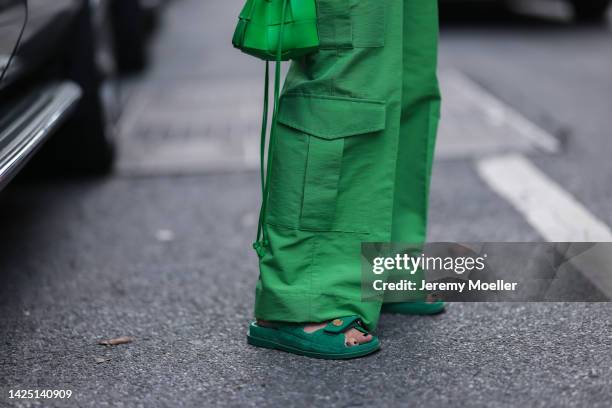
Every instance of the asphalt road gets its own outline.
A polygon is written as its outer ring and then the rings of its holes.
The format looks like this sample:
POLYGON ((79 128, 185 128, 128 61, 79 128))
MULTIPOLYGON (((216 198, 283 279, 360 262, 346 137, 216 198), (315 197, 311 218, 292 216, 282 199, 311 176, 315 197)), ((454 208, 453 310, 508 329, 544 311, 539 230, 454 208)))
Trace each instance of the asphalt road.
MULTIPOLYGON (((104 180, 69 180, 16 182, 0 194, 0 406, 162 407, 167 406, 457 406, 510 407, 609 406, 612 389, 612 308, 609 304, 559 303, 535 304, 453 304, 445 314, 428 318, 384 316, 379 329, 383 350, 370 358, 347 362, 320 361, 248 347, 244 337, 251 313, 257 271, 251 247, 258 203, 258 176, 249 157, 228 167, 185 156, 185 144, 213 157, 226 149, 230 155, 243 146, 239 135, 252 129, 257 116, 234 95, 244 86, 259 83, 260 64, 240 57, 222 41, 241 1, 211 2, 184 0, 172 3, 154 49, 155 63, 150 71, 130 84, 130 99, 122 127, 122 153, 116 174, 104 180), (74 397, 66 401, 9 401, 8 389, 71 389, 74 397), (98 340, 133 335, 133 343, 113 347, 99 346, 98 340), (227 122, 233 106, 241 107, 245 122, 234 128, 227 122)), ((544 6, 545 14, 537 16, 466 9, 445 16, 441 47, 441 67, 455 69, 562 141, 560 154, 525 153, 533 164, 581 202, 597 218, 612 226, 610 143, 610 107, 612 103, 612 23, 604 27, 575 27, 567 22, 554 6, 544 6)), ((437 159, 432 190, 430 241, 539 241, 543 236, 514 206, 492 191, 475 170, 473 157, 437 159)))

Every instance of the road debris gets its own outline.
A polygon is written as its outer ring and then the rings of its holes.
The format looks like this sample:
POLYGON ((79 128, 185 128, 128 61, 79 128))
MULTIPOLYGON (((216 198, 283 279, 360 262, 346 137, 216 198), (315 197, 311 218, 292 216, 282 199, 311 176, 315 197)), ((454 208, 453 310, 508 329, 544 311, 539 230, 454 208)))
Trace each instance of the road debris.
POLYGON ((110 358, 100 357, 96 357, 95 359, 95 363, 98 364, 104 363, 109 361, 112 359, 110 358))
POLYGON ((106 340, 102 340, 98 342, 99 345, 112 346, 113 346, 130 343, 134 341, 134 337, 126 336, 122 336, 120 337, 106 340))

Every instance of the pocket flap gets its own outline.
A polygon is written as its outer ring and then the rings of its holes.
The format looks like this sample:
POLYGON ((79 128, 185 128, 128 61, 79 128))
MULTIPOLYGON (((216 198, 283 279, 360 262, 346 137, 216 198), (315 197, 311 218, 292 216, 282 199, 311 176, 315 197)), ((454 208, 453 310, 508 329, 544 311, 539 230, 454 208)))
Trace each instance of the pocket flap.
POLYGON ((359 99, 323 96, 293 95, 283 95, 278 116, 278 122, 314 136, 325 139, 334 139, 385 130, 386 110, 384 102, 359 99))

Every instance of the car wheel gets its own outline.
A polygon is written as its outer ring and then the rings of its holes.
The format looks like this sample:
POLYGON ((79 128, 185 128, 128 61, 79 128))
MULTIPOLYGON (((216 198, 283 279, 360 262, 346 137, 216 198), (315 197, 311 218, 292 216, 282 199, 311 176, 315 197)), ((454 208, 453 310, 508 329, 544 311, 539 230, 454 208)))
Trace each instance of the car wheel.
POLYGON ((142 70, 146 67, 148 58, 147 53, 147 25, 145 13, 139 0, 112 0, 111 7, 111 13, 113 20, 113 27, 115 43, 116 60, 119 70, 123 72, 137 72, 142 70))
POLYGON ((44 147, 40 155, 45 167, 62 174, 106 174, 112 170, 115 157, 115 128, 114 123, 103 100, 106 79, 96 61, 97 44, 93 26, 91 10, 86 1, 84 3, 70 35, 71 41, 59 69, 62 71, 62 76, 78 84, 82 91, 82 96, 71 118, 44 147))
POLYGON ((576 21, 581 22, 600 22, 604 20, 610 1, 611 0, 570 0, 573 8, 576 21))

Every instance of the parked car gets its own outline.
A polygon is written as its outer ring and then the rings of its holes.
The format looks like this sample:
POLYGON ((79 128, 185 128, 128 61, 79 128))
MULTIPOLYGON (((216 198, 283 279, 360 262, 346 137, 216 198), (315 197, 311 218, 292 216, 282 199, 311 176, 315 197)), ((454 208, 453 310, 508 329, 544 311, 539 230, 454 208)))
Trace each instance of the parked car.
MULTIPOLYGON (((609 6, 612 0, 563 0, 570 4, 574 12, 575 20, 579 22, 597 22, 602 21, 606 17, 609 6)), ((440 4, 451 4, 472 2, 483 3, 493 3, 506 4, 510 5, 514 2, 526 0, 442 0, 440 4)))
POLYGON ((578 21, 600 21, 605 18, 606 15, 611 2, 611 0, 569 0, 574 10, 575 16, 578 21))
POLYGON ((149 32, 152 32, 159 24, 163 8, 167 2, 166 0, 139 0, 142 8, 144 12, 146 27, 149 32))
POLYGON ((48 170, 78 173, 104 173, 110 171, 115 157, 114 129, 121 109, 116 80, 118 68, 129 70, 144 68, 146 61, 145 25, 137 23, 147 18, 139 0, 0 0, 0 189, 8 183, 36 153, 37 166, 47 166, 48 170))
POLYGON ((148 58, 147 53, 147 17, 143 3, 144 0, 114 0, 110 2, 110 12, 112 19, 112 26, 113 32, 115 53, 118 69, 123 72, 137 72, 142 70, 146 66, 148 58))

